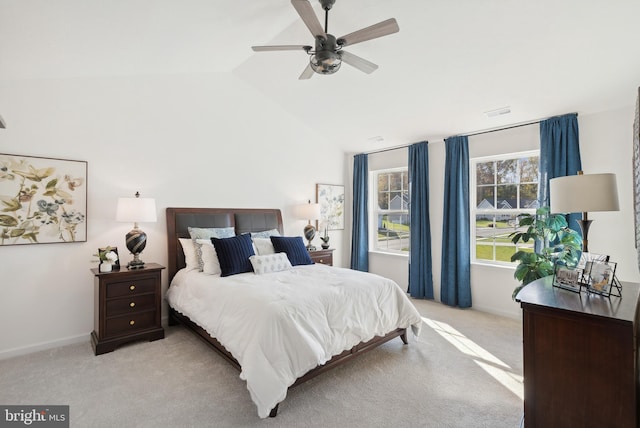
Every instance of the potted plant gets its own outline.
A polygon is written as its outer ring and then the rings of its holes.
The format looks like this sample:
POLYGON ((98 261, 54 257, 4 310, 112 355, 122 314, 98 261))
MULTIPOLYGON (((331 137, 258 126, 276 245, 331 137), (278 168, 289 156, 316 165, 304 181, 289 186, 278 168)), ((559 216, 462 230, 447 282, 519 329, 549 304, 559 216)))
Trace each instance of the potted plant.
POLYGON ((111 272, 113 264, 118 260, 118 256, 116 252, 109 246, 105 248, 99 250, 97 254, 94 254, 94 256, 98 257, 100 261, 99 270, 101 272, 111 272))
POLYGON ((533 241, 539 247, 533 251, 519 250, 511 258, 512 262, 519 262, 513 277, 522 283, 514 289, 512 299, 525 286, 534 280, 554 274, 554 265, 558 263, 572 267, 577 265, 581 253, 582 243, 580 235, 569 227, 563 214, 549 214, 549 207, 542 207, 537 209, 535 215, 529 214, 518 214, 519 225, 527 227, 525 232, 514 232, 510 235, 513 243, 533 241))
POLYGON ((328 233, 328 227, 325 225, 323 237, 322 235, 320 238, 322 242, 321 247, 324 249, 328 249, 330 245, 329 244, 329 238, 330 240, 328 233))

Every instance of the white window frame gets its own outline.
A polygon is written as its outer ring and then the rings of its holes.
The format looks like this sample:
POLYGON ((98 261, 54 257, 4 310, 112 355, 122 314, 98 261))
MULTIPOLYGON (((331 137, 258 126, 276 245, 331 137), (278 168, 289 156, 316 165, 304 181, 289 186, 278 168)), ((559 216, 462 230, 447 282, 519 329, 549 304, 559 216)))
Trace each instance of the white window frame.
MULTIPOLYGON (((404 251, 378 247, 378 216, 381 214, 403 214, 410 215, 410 200, 406 210, 379 210, 377 185, 378 181, 378 175, 382 173, 404 172, 408 175, 409 173, 408 166, 386 168, 370 171, 370 184, 369 193, 372 197, 370 199, 369 212, 370 238, 369 251, 390 254, 409 256, 410 250, 404 251)), ((406 189, 409 199, 410 197, 410 189, 406 189)), ((410 242, 410 234, 409 239, 410 242)))
MULTIPOLYGON (((486 265, 494 265, 506 267, 515 267, 518 263, 495 260, 477 259, 476 254, 476 221, 477 215, 485 213, 489 214, 514 215, 525 213, 535 214, 536 209, 503 209, 477 210, 478 203, 477 198, 477 164, 492 161, 500 161, 517 159, 527 157, 540 156, 540 150, 530 150, 527 151, 481 157, 471 158, 469 168, 469 178, 470 226, 471 263, 486 265)), ((538 185, 540 185, 540 175, 538 170, 538 185)), ((520 188, 518 186, 518 201, 520 188)), ((492 248, 495 250, 495 243, 492 248)), ((516 251, 519 249, 516 244, 516 251)))

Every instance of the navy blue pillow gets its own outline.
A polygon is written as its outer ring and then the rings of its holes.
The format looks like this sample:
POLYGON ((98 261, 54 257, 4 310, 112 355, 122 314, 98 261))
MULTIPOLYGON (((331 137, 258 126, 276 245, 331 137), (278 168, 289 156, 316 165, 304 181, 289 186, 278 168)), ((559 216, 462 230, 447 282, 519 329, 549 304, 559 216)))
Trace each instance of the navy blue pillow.
POLYGON ((307 250, 301 237, 287 237, 271 236, 270 238, 276 253, 281 252, 285 252, 292 266, 314 264, 307 250))
POLYGON ((218 238, 212 237, 211 240, 216 251, 220 263, 221 271, 221 276, 223 277, 246 272, 252 272, 253 270, 249 257, 254 254, 251 238, 249 234, 244 234, 238 236, 227 238, 218 238))

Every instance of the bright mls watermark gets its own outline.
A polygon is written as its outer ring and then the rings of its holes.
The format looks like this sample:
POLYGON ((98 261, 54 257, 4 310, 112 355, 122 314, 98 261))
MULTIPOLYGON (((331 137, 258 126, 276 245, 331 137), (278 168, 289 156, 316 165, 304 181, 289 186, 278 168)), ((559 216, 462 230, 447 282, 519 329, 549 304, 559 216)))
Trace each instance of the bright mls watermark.
POLYGON ((0 428, 30 427, 63 428, 69 428, 69 405, 0 405, 0 428))

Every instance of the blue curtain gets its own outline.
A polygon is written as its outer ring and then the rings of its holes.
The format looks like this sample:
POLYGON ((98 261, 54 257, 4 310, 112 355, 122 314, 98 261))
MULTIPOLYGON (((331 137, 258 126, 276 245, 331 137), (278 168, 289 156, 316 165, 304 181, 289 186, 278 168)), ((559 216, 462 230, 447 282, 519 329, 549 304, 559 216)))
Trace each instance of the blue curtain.
POLYGON ((428 142, 420 142, 409 146, 410 207, 410 253, 409 276, 409 292, 412 297, 434 299, 433 290, 431 244, 430 222, 429 215, 429 180, 428 157, 428 142))
MULTIPOLYGON (((540 172, 539 195, 540 206, 549 206, 549 181, 553 178, 571 175, 575 175, 582 169, 580 153, 577 114, 573 113, 565 115, 553 117, 540 122, 540 172)), ((570 227, 581 235, 581 231, 578 222, 582 215, 578 213, 573 213, 566 217, 570 227)))
POLYGON ((469 199, 469 162, 468 137, 463 136, 449 138, 445 140, 446 150, 443 225, 441 277, 441 302, 451 306, 458 306, 464 308, 472 306, 472 301, 470 283, 470 222, 469 199))
POLYGON ((351 268, 353 269, 367 272, 369 270, 368 251, 368 211, 367 207, 368 203, 368 154, 359 154, 354 156, 353 187, 353 214, 352 237, 351 262, 351 268))

